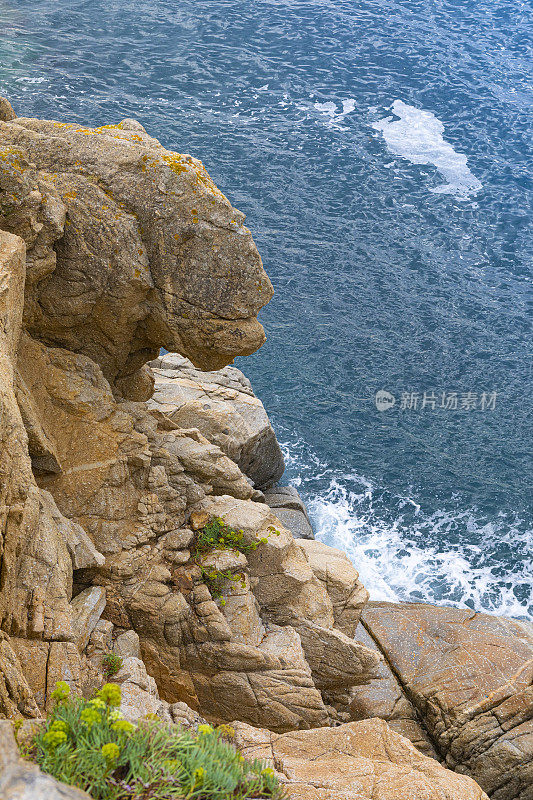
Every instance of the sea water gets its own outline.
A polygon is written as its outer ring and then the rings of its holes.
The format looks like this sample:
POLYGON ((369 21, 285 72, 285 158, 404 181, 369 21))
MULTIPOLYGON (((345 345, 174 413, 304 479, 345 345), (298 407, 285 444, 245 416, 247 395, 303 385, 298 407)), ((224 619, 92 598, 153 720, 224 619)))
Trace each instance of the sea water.
POLYGON ((374 599, 432 601, 517 616, 531 614, 533 599, 531 549, 531 395, 532 391, 531 298, 531 5, 515 0, 147 0, 1 0, 0 5, 0 92, 10 98, 19 114, 100 124, 135 116, 168 147, 200 157, 221 189, 245 212, 277 294, 261 315, 269 340, 256 355, 239 361, 268 409, 287 456, 286 480, 297 486, 307 501, 319 537, 348 551, 374 599))

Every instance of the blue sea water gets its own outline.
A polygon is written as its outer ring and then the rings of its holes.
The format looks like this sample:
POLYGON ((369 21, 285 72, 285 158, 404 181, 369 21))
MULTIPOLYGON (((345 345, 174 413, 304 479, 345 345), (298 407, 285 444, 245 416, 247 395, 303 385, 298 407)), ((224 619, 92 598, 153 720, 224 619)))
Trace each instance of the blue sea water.
POLYGON ((10 98, 19 114, 100 124, 135 116, 168 147, 200 157, 221 189, 245 213, 277 293, 262 315, 269 341, 256 355, 239 361, 271 415, 287 454, 287 477, 306 497, 321 539, 347 549, 374 598, 429 600, 524 617, 533 610, 532 553, 531 397, 533 392, 531 326, 532 6, 518 0, 145 0, 0 0, 0 93, 10 98), (395 403, 379 411, 374 399, 380 390, 395 403))

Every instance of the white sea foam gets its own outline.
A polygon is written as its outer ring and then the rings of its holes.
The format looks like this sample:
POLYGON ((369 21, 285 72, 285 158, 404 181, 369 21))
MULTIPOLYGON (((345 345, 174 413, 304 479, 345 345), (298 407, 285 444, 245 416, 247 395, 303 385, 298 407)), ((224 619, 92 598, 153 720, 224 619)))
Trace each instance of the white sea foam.
POLYGON ((356 103, 353 97, 342 101, 342 111, 339 111, 337 104, 335 102, 317 103, 314 104, 315 109, 328 118, 326 124, 329 127, 340 127, 346 116, 355 110, 356 106, 356 103))
POLYGON ((384 505, 383 491, 358 474, 338 474, 310 453, 301 441, 282 446, 289 472, 294 476, 291 481, 305 497, 318 539, 345 551, 356 567, 373 600, 400 601, 420 601, 463 607, 513 617, 526 617, 533 612, 533 564, 517 556, 516 570, 510 575, 501 575, 502 563, 497 560, 498 548, 505 547, 516 552, 518 542, 523 541, 523 533, 515 530, 508 520, 480 521, 473 511, 438 511, 428 516, 413 498, 388 498, 384 505), (316 491, 317 484, 327 488, 316 491))
POLYGON ((433 113, 409 105, 400 100, 395 100, 392 106, 392 112, 400 119, 396 120, 390 116, 373 123, 372 128, 381 131, 390 151, 416 164, 433 164, 448 183, 431 189, 435 193, 449 193, 466 198, 482 189, 482 184, 472 173, 467 165, 467 156, 457 152, 443 137, 444 125, 433 113))

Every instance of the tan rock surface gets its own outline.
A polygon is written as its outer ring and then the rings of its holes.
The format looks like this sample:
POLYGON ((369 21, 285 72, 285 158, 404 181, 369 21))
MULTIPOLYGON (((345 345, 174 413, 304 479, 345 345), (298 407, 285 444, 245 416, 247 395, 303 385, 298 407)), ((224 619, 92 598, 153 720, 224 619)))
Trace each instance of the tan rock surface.
POLYGON ((300 539, 297 544, 305 553, 315 577, 323 584, 332 602, 335 627, 348 636, 353 636, 359 622, 362 610, 368 600, 368 593, 360 581, 359 576, 354 566, 345 553, 316 540, 300 539))
POLYGON ((3 149, 0 185, 7 199, 0 213, 0 227, 21 235, 28 245, 30 282, 28 286, 25 314, 27 328, 34 337, 93 358, 110 381, 120 380, 122 392, 146 361, 157 356, 159 347, 182 353, 203 369, 219 369, 237 356, 253 352, 265 339, 255 315, 271 296, 273 291, 243 217, 215 186, 201 163, 192 157, 168 151, 142 129, 109 125, 99 128, 19 117, 0 123, 0 137, 3 149))
POLYGON ((19 754, 13 731, 13 727, 10 721, 0 720, 0 797, 4 800, 91 800, 90 796, 77 788, 58 782, 49 775, 42 773, 36 765, 22 759, 19 754))
POLYGON ((11 718, 28 717, 35 718, 40 716, 40 712, 30 686, 26 678, 26 673, 21 664, 17 653, 6 634, 0 631, 0 718, 11 718))
POLYGON ((383 720, 374 719, 361 722, 349 723, 338 727, 288 733, 279 735, 235 723, 236 743, 246 757, 264 759, 272 765, 285 785, 289 796, 295 800, 406 800, 487 800, 487 796, 471 778, 447 770, 436 761, 421 754, 408 740, 391 730, 383 720))
POLYGON ((172 721, 169 705, 160 699, 154 678, 148 675, 144 663, 139 658, 129 657, 124 660, 122 667, 112 678, 113 682, 121 685, 122 700, 120 708, 121 714, 129 721, 136 722, 148 715, 155 715, 160 719, 168 722, 172 721))
POLYGON ((92 586, 78 594, 71 602, 71 606, 73 614, 73 625, 75 636, 75 642, 80 652, 84 650, 88 643, 89 639, 101 616, 106 604, 106 599, 105 588, 98 586, 92 586))
POLYGON ((269 506, 285 528, 289 530, 296 539, 314 539, 314 534, 311 522, 304 503, 296 489, 292 486, 274 486, 264 491, 264 500, 269 506))
POLYGON ((15 387, 15 365, 21 330, 25 278, 24 243, 16 237, 0 231, 0 392, 0 528, 2 560, 1 564, 0 625, 3 630, 16 636, 73 641, 72 614, 69 603, 71 597, 73 568, 81 562, 88 566, 98 562, 96 551, 83 530, 60 513, 52 496, 38 487, 32 472, 32 464, 28 448, 28 435, 18 406, 15 387))
POLYGON ((362 618, 420 715, 448 765, 475 778, 494 800, 530 800, 533 795, 533 632, 528 624, 459 609, 412 604, 369 603, 362 618))
MULTIPOLYGON (((379 666, 377 676, 364 685, 353 687, 350 691, 350 712, 352 719, 356 721, 371 718, 380 718, 386 720, 390 728, 408 739, 423 753, 441 761, 418 713, 407 697, 395 675, 386 661, 382 661, 379 666)), ((361 623, 355 632, 355 639, 371 649, 378 650, 377 646, 361 623)))
POLYGON ((250 382, 236 367, 226 367, 214 372, 202 372, 194 367, 189 360, 170 352, 151 363, 155 379, 155 392, 148 405, 166 414, 182 428, 197 428, 211 442, 215 444, 238 465, 242 472, 250 477, 256 487, 263 488, 279 480, 284 470, 284 460, 274 432, 262 403, 254 394, 250 382))

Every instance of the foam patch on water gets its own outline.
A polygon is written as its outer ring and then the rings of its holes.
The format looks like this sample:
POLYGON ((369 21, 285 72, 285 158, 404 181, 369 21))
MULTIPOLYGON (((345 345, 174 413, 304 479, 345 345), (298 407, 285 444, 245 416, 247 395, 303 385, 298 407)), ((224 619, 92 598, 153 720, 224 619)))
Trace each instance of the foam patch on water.
POLYGON ((341 125, 347 115, 354 111, 356 107, 356 103, 353 97, 342 101, 342 112, 338 108, 337 103, 333 102, 320 103, 316 102, 313 107, 323 115, 328 118, 326 124, 329 127, 338 127, 342 130, 341 125))
POLYGON ((390 117, 374 122, 372 128, 381 131, 390 151, 416 164, 430 164, 435 166, 447 183, 432 189, 433 193, 448 193, 466 198, 476 193, 482 188, 482 184, 472 173, 467 165, 467 156, 457 152, 443 137, 444 125, 432 112, 419 109, 396 99, 392 106, 392 110, 399 120, 390 117))
POLYGON ((437 511, 429 516, 414 499, 393 496, 358 474, 339 474, 319 461, 301 441, 283 445, 290 482, 298 488, 305 500, 318 538, 346 552, 354 564, 372 600, 425 602, 463 607, 505 616, 526 618, 533 613, 533 563, 530 555, 522 558, 519 551, 522 547, 525 554, 533 552, 533 531, 524 534, 519 521, 500 518, 490 521, 482 520, 474 510, 437 511), (513 574, 505 574, 499 553, 502 548, 517 554, 513 574))

